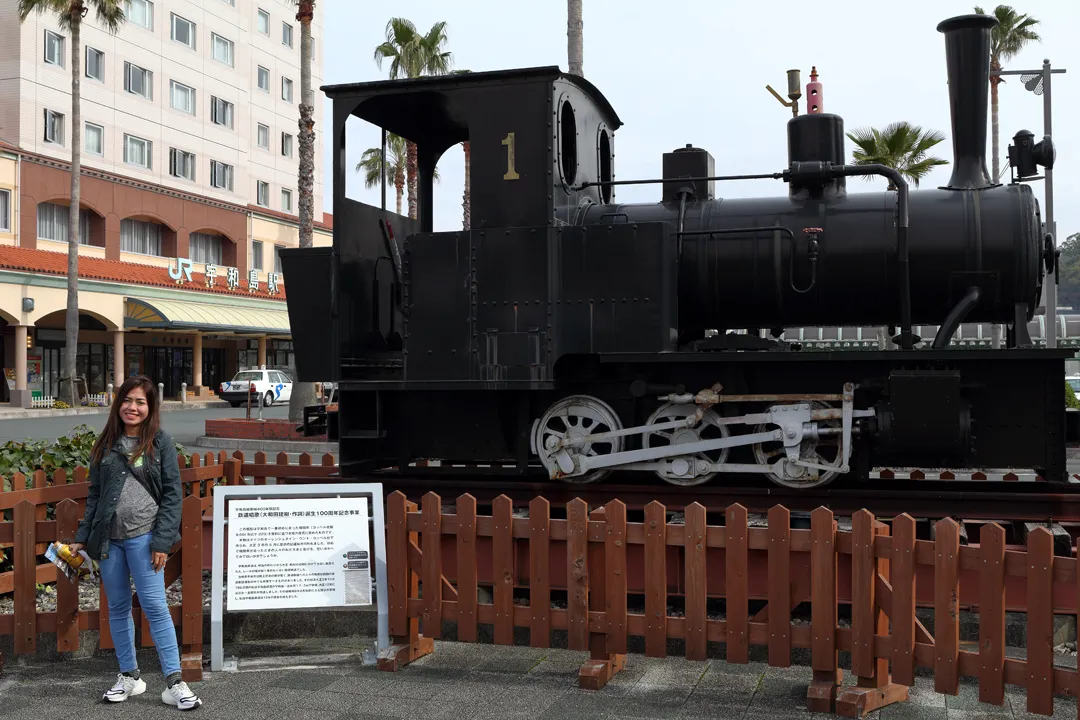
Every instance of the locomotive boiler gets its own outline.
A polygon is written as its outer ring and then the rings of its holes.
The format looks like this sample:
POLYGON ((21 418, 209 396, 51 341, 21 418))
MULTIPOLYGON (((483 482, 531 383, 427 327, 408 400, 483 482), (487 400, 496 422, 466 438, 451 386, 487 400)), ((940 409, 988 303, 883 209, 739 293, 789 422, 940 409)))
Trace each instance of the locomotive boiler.
POLYGON ((282 251, 299 379, 339 382, 337 428, 342 473, 539 475, 579 484, 644 473, 681 487, 762 475, 783 486, 810 488, 843 476, 864 480, 872 467, 1031 468, 1052 482, 1065 479, 1063 371, 1071 350, 1033 348, 1026 331, 1057 253, 1027 179, 1055 159, 1050 137, 1037 144, 1021 132, 1009 156, 1016 169, 1008 185, 990 179, 985 160, 991 17, 971 14, 942 21, 952 124, 953 170, 947 186, 912 192, 897 171, 880 165, 846 165, 843 120, 824 112, 795 117, 787 123, 788 167, 752 176, 719 175, 709 152, 689 145, 664 155, 662 178, 615 180, 614 141, 621 119, 590 81, 552 67, 323 87, 333 102, 335 228, 333 247, 282 251), (415 220, 346 198, 345 125, 355 115, 416 143, 419 169, 419 218, 415 220), (471 228, 456 232, 433 232, 432 184, 435 165, 443 152, 467 140, 471 150, 471 228), (808 350, 777 338, 793 325, 879 325, 895 332, 896 349, 852 353, 808 350), (964 320, 1007 325, 1006 349, 949 349, 949 337, 964 320), (738 200, 717 195, 724 180, 784 182, 786 193, 738 200), (656 184, 659 203, 617 204, 613 191, 625 182, 656 184), (846 179, 870 173, 891 181, 885 192, 848 193, 846 179), (940 326, 929 349, 916 349, 913 325, 940 326))

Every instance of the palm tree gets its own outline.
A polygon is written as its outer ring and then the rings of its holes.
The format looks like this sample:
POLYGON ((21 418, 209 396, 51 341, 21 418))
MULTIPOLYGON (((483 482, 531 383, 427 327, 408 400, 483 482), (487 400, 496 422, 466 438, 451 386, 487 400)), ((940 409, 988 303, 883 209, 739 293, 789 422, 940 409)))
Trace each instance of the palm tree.
POLYGON ((569 73, 583 77, 583 33, 582 0, 568 0, 568 24, 567 28, 569 73))
MULTIPOLYGON (((930 149, 944 140, 944 135, 935 130, 924 130, 905 121, 889 124, 883 131, 876 128, 861 128, 846 135, 856 146, 853 152, 853 161, 855 165, 881 164, 897 170, 917 188, 921 180, 935 167, 949 164, 946 160, 926 154, 930 149)), ((897 190, 890 180, 888 190, 897 190)), ((872 176, 866 176, 866 180, 873 180, 872 176)))
MULTIPOLYGON (((994 9, 994 14, 999 24, 991 30, 991 71, 999 71, 1003 69, 1002 62, 1012 59, 1029 42, 1041 40, 1039 36, 1032 28, 1040 22, 1024 14, 1018 14, 1011 6, 999 5, 994 9)), ((1005 82, 1002 76, 990 75, 992 133, 992 151, 993 181, 996 182, 1000 174, 999 163, 998 85, 1005 82)), ((981 7, 975 6, 975 13, 986 14, 981 7)))
MULTIPOLYGON (((471 190, 470 185, 471 161, 470 142, 467 140, 462 143, 464 154, 464 178, 463 201, 463 230, 469 230, 471 225, 471 190)), ((452 71, 455 74, 467 74, 473 71, 466 69, 452 71)))
MULTIPOLYGON (((934 167, 948 164, 947 161, 925 154, 933 147, 945 139, 939 131, 926 130, 903 121, 888 125, 883 131, 873 128, 860 128, 846 135, 857 146, 853 151, 853 161, 855 165, 880 164, 897 170, 917 188, 920 182, 934 167)), ((888 348, 886 327, 878 327, 876 331, 879 349, 884 350, 888 348)), ((898 190, 891 179, 888 184, 888 190, 898 190)), ((865 176, 865 180, 873 180, 873 176, 865 176)))
MULTIPOLYGON (((375 48, 374 59, 380 70, 384 59, 391 59, 389 79, 415 78, 425 75, 442 75, 448 73, 452 65, 452 54, 444 49, 448 40, 445 21, 436 22, 426 34, 420 34, 412 22, 404 18, 390 18, 385 31, 385 41, 375 48)), ((409 217, 417 219, 417 150, 414 142, 406 141, 407 177, 409 192, 409 217)))
MULTIPOLYGON (((391 133, 387 133, 387 162, 386 175, 394 184, 396 191, 397 213, 401 215, 404 190, 407 159, 404 139, 391 133)), ((356 172, 364 174, 365 188, 369 189, 381 183, 382 175, 382 147, 366 149, 355 168, 356 172)), ((437 168, 433 175, 433 180, 438 181, 439 176, 437 168)))
MULTIPOLYGON (((310 248, 313 244, 314 199, 313 195, 314 179, 314 98, 311 87, 312 46, 311 28, 316 0, 293 0, 298 10, 296 18, 301 28, 301 52, 300 65, 301 85, 298 128, 299 161, 298 184, 299 248, 310 248)), ((299 423, 303 418, 304 407, 316 405, 314 382, 296 382, 293 386, 289 407, 289 420, 299 423)))
POLYGON ((81 104, 81 34, 82 22, 90 9, 95 9, 98 23, 114 35, 123 23, 125 18, 121 0, 19 0, 20 21, 24 21, 33 12, 42 13, 49 11, 57 13, 59 29, 68 31, 71 39, 71 103, 71 185, 69 206, 67 296, 65 327, 65 341, 66 353, 63 372, 69 384, 69 399, 72 408, 80 405, 75 382, 79 321, 78 282, 78 263, 80 219, 80 188, 82 137, 81 104))

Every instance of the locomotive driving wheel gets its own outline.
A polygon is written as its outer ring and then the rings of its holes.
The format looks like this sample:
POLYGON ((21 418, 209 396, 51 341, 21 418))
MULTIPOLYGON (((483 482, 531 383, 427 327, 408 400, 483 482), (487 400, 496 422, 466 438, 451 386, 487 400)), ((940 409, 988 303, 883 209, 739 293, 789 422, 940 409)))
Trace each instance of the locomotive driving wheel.
MULTIPOLYGON (((764 473, 771 481, 781 486, 798 489, 805 489, 826 486, 839 474, 836 470, 827 471, 801 466, 784 459, 785 451, 783 441, 771 441, 752 445, 757 464, 773 465, 779 460, 784 460, 781 473, 771 472, 764 473)), ((842 449, 842 436, 838 434, 830 434, 817 437, 804 436, 799 449, 799 457, 803 460, 824 465, 835 465, 841 457, 842 449)), ((842 429, 841 419, 817 420, 818 428, 842 429)), ((810 404, 813 410, 831 409, 831 404, 821 401, 813 401, 810 404)), ((759 424, 754 429, 755 433, 770 431, 777 426, 769 424, 759 424)))
MULTIPOLYGON (((588 436, 622 429, 622 424, 616 412, 602 400, 589 395, 574 395, 562 399, 552 405, 534 426, 533 435, 533 448, 550 477, 559 469, 556 453, 563 448, 575 455, 595 456, 619 452, 623 449, 623 437, 595 440, 585 440, 588 436), (553 447, 565 439, 561 448, 553 447)), ((572 476, 562 475, 564 481, 575 484, 585 484, 597 482, 611 473, 610 469, 604 468, 581 475, 572 476)))
MULTIPOLYGON (((645 432, 643 442, 644 448, 667 447, 730 436, 728 425, 718 425, 719 417, 713 409, 705 409, 701 421, 694 427, 645 432)), ((669 459, 665 469, 655 471, 658 476, 670 484, 687 487, 706 483, 715 476, 715 472, 696 473, 693 465, 700 462, 713 463, 725 463, 731 450, 727 447, 680 458, 669 459)), ((685 420, 697 413, 697 406, 690 404, 668 404, 661 405, 649 418, 647 425, 685 420)))

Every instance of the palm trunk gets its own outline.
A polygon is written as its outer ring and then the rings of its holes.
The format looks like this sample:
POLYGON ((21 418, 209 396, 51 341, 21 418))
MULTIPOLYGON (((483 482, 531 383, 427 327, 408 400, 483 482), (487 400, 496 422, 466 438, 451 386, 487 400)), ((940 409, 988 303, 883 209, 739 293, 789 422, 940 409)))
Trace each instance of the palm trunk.
POLYGON ((470 144, 467 140, 463 145, 465 164, 465 171, 463 201, 463 230, 469 230, 471 226, 471 211, 470 188, 470 171, 471 159, 470 144))
POLYGON ((407 158, 407 172, 409 217, 415 220, 417 217, 417 184, 418 166, 417 149, 415 143, 408 141, 406 146, 407 150, 406 154, 407 158))
MULTIPOLYGON (((314 0, 299 0, 296 18, 301 26, 301 94, 299 110, 300 115, 298 139, 299 149, 298 205, 299 215, 299 247, 312 248, 314 205, 313 196, 314 174, 314 100, 311 87, 312 50, 311 45, 311 26, 314 10, 314 0)), ((293 422, 302 422, 305 407, 315 405, 317 401, 314 382, 294 382, 289 404, 289 419, 293 422)), ((321 382, 331 378, 318 378, 321 382)))
POLYGON ((72 408, 80 406, 75 379, 79 326, 78 277, 78 257, 80 241, 80 199, 81 145, 82 130, 81 123, 81 22, 83 7, 83 0, 77 0, 72 4, 71 35, 72 108, 71 117, 71 178, 68 237, 69 244, 68 251, 67 300, 65 323, 65 343, 66 353, 63 373, 68 379, 68 400, 72 408))
POLYGON ((568 24, 567 28, 568 48, 568 57, 569 73, 583 77, 583 35, 582 0, 568 0, 568 24))
POLYGON ((394 181, 396 193, 396 208, 398 216, 402 214, 402 208, 405 185, 405 179, 403 174, 399 169, 395 174, 394 181))
MULTIPOLYGON (((999 127, 998 104, 998 87, 1000 83, 1000 76, 991 76, 990 83, 991 104, 992 162, 993 174, 991 178, 991 183, 996 183, 999 175, 999 127)), ((997 63, 992 63, 992 69, 996 70, 1000 70, 1000 65, 997 63)))

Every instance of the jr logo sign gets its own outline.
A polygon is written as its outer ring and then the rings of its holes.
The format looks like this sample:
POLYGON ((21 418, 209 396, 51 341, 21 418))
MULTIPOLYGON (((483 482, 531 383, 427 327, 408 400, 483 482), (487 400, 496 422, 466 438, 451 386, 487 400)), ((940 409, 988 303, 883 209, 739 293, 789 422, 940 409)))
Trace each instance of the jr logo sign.
POLYGON ((192 268, 193 264, 192 260, 185 258, 176 258, 174 263, 170 263, 169 270, 169 277, 174 280, 177 284, 182 284, 184 281, 191 282, 192 278, 192 268))

